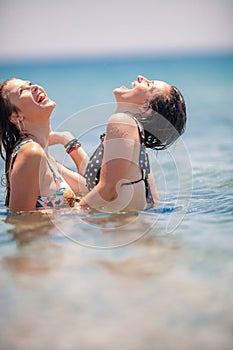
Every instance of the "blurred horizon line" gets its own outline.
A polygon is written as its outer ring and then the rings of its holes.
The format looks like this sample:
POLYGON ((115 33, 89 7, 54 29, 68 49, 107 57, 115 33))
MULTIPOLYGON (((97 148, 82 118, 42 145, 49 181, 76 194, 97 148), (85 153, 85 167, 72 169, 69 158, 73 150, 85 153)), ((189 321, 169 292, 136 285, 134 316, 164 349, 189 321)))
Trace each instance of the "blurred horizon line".
POLYGON ((129 61, 134 62, 144 60, 158 60, 191 59, 203 59, 226 58, 233 58, 233 47, 232 49, 220 50, 192 50, 194 51, 186 50, 179 51, 157 52, 150 52, 142 54, 138 53, 124 54, 113 54, 111 53, 102 55, 98 54, 88 54, 76 55, 78 54, 58 55, 60 56, 54 55, 46 56, 42 55, 38 57, 32 56, 27 58, 23 57, 13 58, 10 57, 6 58, 0 58, 0 66, 20 66, 40 64, 40 65, 55 64, 59 65, 60 64, 70 63, 71 64, 79 63, 110 62, 125 62, 129 61))

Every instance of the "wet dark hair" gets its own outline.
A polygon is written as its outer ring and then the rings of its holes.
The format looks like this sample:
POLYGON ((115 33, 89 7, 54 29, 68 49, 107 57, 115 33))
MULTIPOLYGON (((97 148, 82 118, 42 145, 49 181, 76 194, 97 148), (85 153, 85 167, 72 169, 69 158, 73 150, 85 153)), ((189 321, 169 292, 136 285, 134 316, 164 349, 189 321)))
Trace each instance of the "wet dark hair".
POLYGON ((181 93, 175 86, 171 86, 171 90, 168 95, 162 94, 157 95, 156 97, 149 102, 149 109, 153 110, 149 116, 148 114, 148 110, 141 114, 134 115, 137 119, 142 124, 144 128, 145 138, 145 144, 147 148, 158 150, 166 149, 184 132, 186 124, 186 108, 184 99, 181 93))
POLYGON ((4 90, 8 82, 15 78, 12 78, 0 83, 0 155, 5 162, 5 166, 6 188, 6 194, 5 205, 9 206, 10 190, 9 171, 11 155, 17 142, 20 140, 21 136, 19 131, 15 125, 9 119, 13 112, 18 113, 17 107, 13 105, 10 101, 8 97, 4 92, 4 90))

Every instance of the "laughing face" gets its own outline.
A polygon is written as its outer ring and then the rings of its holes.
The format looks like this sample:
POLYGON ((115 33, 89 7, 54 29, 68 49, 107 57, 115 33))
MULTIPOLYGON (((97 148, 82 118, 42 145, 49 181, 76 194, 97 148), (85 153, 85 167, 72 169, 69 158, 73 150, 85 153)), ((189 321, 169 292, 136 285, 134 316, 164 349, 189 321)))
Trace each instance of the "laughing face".
POLYGON ((131 103, 137 105, 144 105, 150 100, 157 94, 169 94, 171 89, 170 85, 162 81, 154 80, 149 80, 143 76, 139 75, 136 80, 132 82, 132 88, 130 89, 124 86, 122 86, 114 90, 114 94, 117 102, 131 103))
POLYGON ((11 79, 7 84, 5 88, 5 94, 8 95, 9 99, 12 104, 16 106, 19 111, 26 119, 36 119, 45 117, 49 117, 56 104, 54 101, 50 100, 43 88, 37 85, 32 84, 31 82, 18 79, 11 79))

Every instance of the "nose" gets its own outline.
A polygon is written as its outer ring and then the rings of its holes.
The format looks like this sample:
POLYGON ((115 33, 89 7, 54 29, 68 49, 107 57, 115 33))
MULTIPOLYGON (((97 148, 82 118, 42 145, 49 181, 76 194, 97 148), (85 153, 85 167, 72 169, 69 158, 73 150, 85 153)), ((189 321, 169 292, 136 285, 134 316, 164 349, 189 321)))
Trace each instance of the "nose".
POLYGON ((139 83, 141 83, 143 79, 143 76, 139 75, 138 75, 137 79, 139 83))
POLYGON ((144 82, 142 81, 147 82, 149 81, 143 76, 141 75, 138 75, 137 79, 139 83, 144 82))
POLYGON ((38 86, 34 84, 29 87, 31 87, 31 91, 34 92, 36 92, 38 90, 38 86))

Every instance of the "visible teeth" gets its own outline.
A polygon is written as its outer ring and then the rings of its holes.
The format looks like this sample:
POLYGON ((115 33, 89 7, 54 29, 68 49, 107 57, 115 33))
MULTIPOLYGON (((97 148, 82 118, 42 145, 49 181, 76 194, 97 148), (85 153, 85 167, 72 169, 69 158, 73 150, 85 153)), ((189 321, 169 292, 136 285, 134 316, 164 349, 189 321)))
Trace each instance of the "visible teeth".
POLYGON ((38 103, 42 102, 46 96, 45 95, 42 91, 39 95, 38 99, 38 103))

